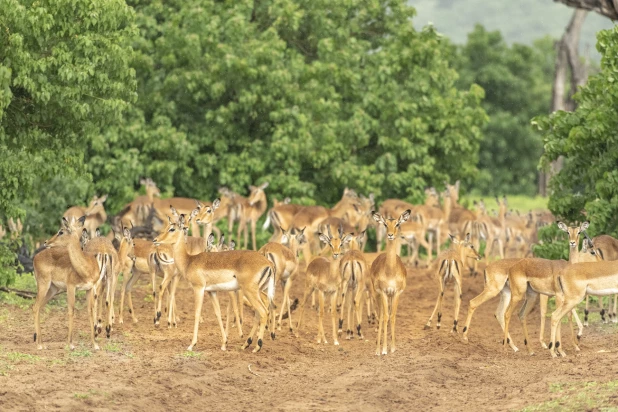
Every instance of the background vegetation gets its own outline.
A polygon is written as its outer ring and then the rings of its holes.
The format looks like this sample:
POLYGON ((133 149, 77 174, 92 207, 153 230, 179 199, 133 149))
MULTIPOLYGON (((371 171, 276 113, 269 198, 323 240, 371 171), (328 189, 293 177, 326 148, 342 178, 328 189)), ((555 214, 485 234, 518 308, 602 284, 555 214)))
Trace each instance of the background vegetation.
MULTIPOLYGON (((137 195, 141 177, 151 177, 167 196, 176 195, 211 200, 223 184, 243 194, 249 185, 269 181, 268 195, 304 203, 332 204, 347 185, 380 200, 393 196, 419 202, 427 185, 442 188, 446 181, 462 180, 464 193, 489 196, 505 194, 535 195, 538 158, 543 150, 541 136, 530 127, 530 118, 548 113, 554 61, 552 39, 543 36, 529 45, 508 43, 500 32, 475 26, 464 42, 451 40, 415 17, 415 10, 402 0, 349 0, 338 2, 287 0, 220 2, 205 0, 164 1, 84 0, 60 1, 0 0, 0 151, 0 220, 18 216, 24 218, 27 232, 35 238, 44 238, 56 229, 59 217, 72 204, 84 204, 94 194, 111 194, 106 204, 110 216, 137 195)), ((584 205, 590 214, 601 216, 595 230, 612 226, 615 197, 611 151, 606 135, 614 131, 612 98, 614 61, 608 56, 602 62, 603 71, 581 96, 582 111, 538 119, 545 136, 546 162, 563 154, 573 158, 553 185, 562 192, 550 200, 550 207, 562 216, 574 218, 584 205), (586 167, 585 159, 595 159, 594 167, 586 167)), ((1 243, 0 250, 1 284, 12 280, 13 245, 1 243)), ((613 54, 615 30, 600 35, 599 51, 613 54)))

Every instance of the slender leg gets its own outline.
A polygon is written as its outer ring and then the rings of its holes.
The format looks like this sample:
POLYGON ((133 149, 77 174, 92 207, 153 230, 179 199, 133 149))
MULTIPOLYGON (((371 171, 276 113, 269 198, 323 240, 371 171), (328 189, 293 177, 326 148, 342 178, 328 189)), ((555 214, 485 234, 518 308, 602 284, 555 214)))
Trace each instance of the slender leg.
MULTIPOLYGON (((243 339, 243 331, 241 318, 239 308, 239 301, 238 297, 239 295, 239 291, 235 291, 237 292, 231 292, 230 295, 230 299, 234 314, 235 318, 236 325, 238 330, 239 338, 243 339)), ((241 304, 242 306, 242 301, 241 304)))
POLYGON ((326 344, 328 343, 326 339, 325 333, 323 327, 323 319, 324 315, 325 299, 324 292, 320 290, 317 290, 319 305, 319 309, 318 313, 319 317, 318 324, 318 332, 317 343, 321 343, 323 337, 323 343, 326 344))
POLYGON ((391 349, 391 353, 395 352, 396 350, 396 345, 395 338, 396 334, 395 332, 397 308, 398 308, 399 298, 402 291, 398 291, 395 295, 393 299, 392 306, 392 312, 390 316, 391 320, 391 332, 392 336, 391 349))
POLYGON ((470 300, 466 322, 463 331, 463 335, 462 337, 464 342, 468 342, 467 334, 468 334, 473 314, 478 307, 487 301, 498 295, 501 291, 504 285, 505 284, 500 285, 494 282, 490 283, 488 282, 485 286, 484 290, 476 297, 470 300))
POLYGON ((53 293, 52 286, 50 281, 37 280, 37 294, 35 302, 33 306, 34 320, 35 331, 34 336, 34 341, 37 345, 37 349, 43 349, 41 332, 40 327, 40 309, 44 306, 47 296, 53 293))
POLYGON ((382 304, 381 299, 382 299, 382 295, 383 294, 379 293, 376 298, 376 307, 378 311, 378 329, 376 337, 377 344, 376 351, 376 356, 380 356, 381 352, 380 351, 380 345, 382 328, 384 325, 384 316, 382 308, 382 304))
POLYGON ((568 313, 580 302, 585 298, 583 294, 577 297, 571 298, 563 302, 556 302, 556 310, 552 313, 551 320, 551 332, 550 353, 553 358, 557 356, 555 352, 556 346, 560 346, 560 342, 556 340, 558 326, 564 316, 568 313))
MULTIPOLYGON (((337 320, 337 300, 338 294, 336 290, 335 292, 331 294, 330 299, 331 299, 330 306, 332 323, 333 331, 333 337, 334 345, 337 346, 339 345, 338 339, 337 320)), ((342 313, 343 311, 343 306, 342 308, 342 313)))
POLYGON ((590 296, 588 295, 586 295, 585 302, 584 321, 584 323, 583 323, 585 327, 589 326, 588 324, 589 306, 589 300, 590 296))
POLYGON ((247 290, 245 295, 250 305, 254 308, 255 314, 255 320, 251 331, 249 337, 243 347, 243 349, 247 348, 252 342, 252 338, 259 326, 257 345, 254 349, 253 354, 262 349, 263 337, 268 317, 268 312, 260 296, 260 292, 259 290, 253 293, 247 290))
POLYGON ((535 355, 531 347, 528 343, 530 341, 528 332, 527 323, 527 317, 528 315, 534 307, 537 299, 538 294, 535 292, 527 291, 525 300, 523 305, 520 311, 519 316, 524 334, 524 343, 528 351, 530 356, 535 355))
POLYGON ((510 343, 509 329, 510 319, 514 310, 516 306, 522 299, 522 294, 516 286, 511 285, 511 299, 507 307, 504 317, 504 328, 503 347, 506 348, 506 345, 510 343))
POLYGON ((159 325, 162 312, 161 313, 163 298, 164 300, 164 293, 166 289, 167 291, 168 286, 172 280, 175 273, 175 270, 167 270, 171 268, 167 268, 163 271, 164 273, 164 277, 159 287, 159 294, 158 299, 156 303, 156 307, 154 323, 155 327, 159 325))
POLYGON ((175 316, 176 314, 176 308, 175 295, 178 284, 181 276, 177 275, 173 277, 171 284, 170 291, 169 296, 170 294, 170 301, 168 313, 168 328, 173 327, 177 327, 177 324, 175 316))
POLYGON ((252 236, 252 240, 253 250, 257 250, 256 243, 256 221, 252 219, 251 224, 252 236))
POLYGON ((388 327, 387 326, 389 322, 390 317, 389 308, 389 297, 382 291, 382 310, 381 310, 383 317, 383 321, 384 325, 383 334, 382 355, 387 355, 387 331, 388 327))
POLYGON ((67 285, 67 298, 68 320, 68 343, 70 350, 73 350, 74 348, 72 337, 73 329, 74 314, 75 300, 75 285, 67 285))
POLYGON ((195 316, 194 325, 194 332, 192 341, 190 345, 187 350, 192 351, 197 343, 199 325, 204 295, 204 287, 197 287, 199 288, 194 287, 195 316))
POLYGON ((293 332, 293 324, 291 314, 291 309, 290 304, 289 293, 292 285, 292 281, 291 276, 284 282, 283 293, 283 299, 279 316, 278 325, 278 330, 281 330, 281 326, 283 313, 286 306, 288 310, 288 319, 290 327, 290 332, 293 332))
POLYGON ((360 284, 357 287, 357 291, 354 300, 355 311, 357 324, 356 328, 357 330, 358 338, 362 340, 364 339, 361 329, 363 305, 362 306, 363 289, 360 284))
MULTIPOLYGON (((498 306, 494 315, 500 326, 504 333, 505 327, 504 320, 505 316, 506 308, 510 301, 511 297, 511 292, 509 287, 510 286, 506 285, 501 292, 500 299, 498 306)), ((509 342, 508 342, 513 351, 517 353, 518 349, 514 344, 512 338, 508 335, 509 342)))
POLYGON ((430 232, 428 232, 428 241, 427 258, 427 262, 428 268, 431 264, 431 262, 433 258, 433 253, 432 249, 433 245, 433 234, 430 230, 430 232))
POLYGON ((299 312, 299 317, 296 329, 294 332, 295 335, 298 339, 303 317, 305 305, 307 304, 310 297, 312 294, 313 290, 314 289, 310 286, 306 288, 300 307, 299 312))
POLYGON ((613 295, 613 313, 612 322, 614 323, 618 323, 617 312, 617 307, 618 295, 614 294, 616 295, 613 295))
POLYGON ((222 337, 222 341, 221 350, 225 351, 227 342, 227 336, 222 322, 220 306, 218 298, 216 292, 210 292, 210 295, 212 302, 215 314, 220 327, 222 337))
POLYGON ((461 274, 457 275, 459 276, 455 276, 455 283, 454 287, 455 291, 455 304, 454 319, 454 323, 452 333, 457 333, 457 328, 458 318, 462 297, 462 283, 461 274))
POLYGON ((541 322, 539 336, 539 340, 542 347, 546 349, 548 347, 544 341, 545 323, 549 296, 545 295, 540 295, 540 310, 541 322))
POLYGON ((437 299, 436 304, 432 313, 427 323, 424 328, 429 329, 431 328, 431 324, 433 317, 437 314, 437 329, 440 329, 440 325, 441 319, 442 314, 440 310, 444 292, 444 283, 441 275, 437 280, 439 288, 439 293, 437 299))
POLYGON ((119 319, 118 324, 123 324, 124 323, 123 316, 125 299, 127 287, 129 280, 132 276, 133 275, 129 272, 124 271, 126 272, 122 272, 123 278, 121 289, 120 303, 119 314, 119 319))
POLYGON ((94 297, 94 289, 92 288, 87 291, 87 308, 89 319, 89 327, 91 338, 91 340, 94 350, 98 350, 100 349, 98 345, 95 340, 95 332, 94 327, 95 329, 94 305, 95 304, 94 297))

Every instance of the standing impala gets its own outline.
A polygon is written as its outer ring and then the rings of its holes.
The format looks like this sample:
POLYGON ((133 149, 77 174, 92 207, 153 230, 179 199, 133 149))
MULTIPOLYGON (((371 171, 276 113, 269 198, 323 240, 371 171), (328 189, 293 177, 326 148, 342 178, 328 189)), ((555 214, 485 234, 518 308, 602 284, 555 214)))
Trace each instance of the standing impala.
POLYGON ((205 292, 209 292, 222 335, 222 350, 226 350, 227 336, 222 322, 220 306, 217 295, 217 291, 229 291, 242 290, 245 298, 254 309, 255 313, 255 322, 243 349, 251 344, 259 323, 258 340, 253 352, 259 351, 262 346, 268 311, 262 300, 260 295, 262 287, 268 283, 268 299, 271 304, 274 297, 274 270, 271 262, 259 253, 252 251, 229 251, 217 253, 203 252, 193 256, 188 253, 185 238, 186 223, 185 216, 181 215, 178 222, 170 224, 167 231, 155 238, 154 242, 156 246, 167 244, 173 246, 174 262, 181 275, 190 283, 194 291, 195 303, 195 317, 193 338, 188 350, 193 350, 197 342, 201 311, 205 292))
POLYGON ((63 216, 69 220, 72 218, 76 220, 83 216, 87 216, 83 227, 87 230, 90 237, 94 237, 95 231, 99 226, 106 222, 107 216, 103 203, 104 204, 108 196, 106 195, 99 197, 95 195, 92 199, 88 207, 74 206, 68 209, 63 216))
POLYGON ((33 260, 34 268, 34 275, 37 282, 37 296, 33 307, 35 328, 34 339, 38 349, 43 349, 39 318, 41 307, 45 306, 50 299, 63 290, 67 290, 67 302, 69 323, 68 342, 70 349, 74 349, 72 337, 75 300, 75 290, 87 290, 87 305, 92 344, 95 350, 100 349, 95 340, 95 316, 94 312, 96 304, 95 290, 97 283, 101 281, 109 267, 108 265, 99 266, 96 256, 83 252, 80 242, 85 216, 76 220, 63 218, 61 230, 44 244, 49 248, 35 255, 33 260))
POLYGON ((454 236, 449 234, 452 244, 451 248, 439 254, 436 264, 435 278, 439 287, 439 292, 436 305, 424 329, 430 329, 433 317, 437 314, 437 329, 440 329, 440 324, 442 315, 441 310, 442 302, 446 283, 451 279, 454 279, 455 299, 455 303, 454 322, 452 332, 457 333, 458 318, 462 295, 463 270, 465 262, 468 257, 480 260, 480 256, 471 242, 471 238, 470 233, 467 233, 465 239, 460 241, 454 236))
MULTIPOLYGON (((347 310, 347 320, 346 339, 352 339, 354 335, 352 323, 352 310, 356 316, 356 328, 359 339, 364 339, 361 331, 362 311, 362 307, 361 303, 364 291, 366 291, 366 284, 368 276, 368 266, 364 256, 360 249, 362 243, 366 232, 362 231, 358 236, 352 236, 350 243, 350 250, 345 254, 341 260, 340 266, 342 281, 342 304, 339 322, 339 332, 342 333, 342 328, 344 315, 347 310)), ((369 317, 371 308, 369 297, 367 303, 369 317)))
POLYGON ((387 355, 387 326, 390 320, 392 338, 391 343, 391 354, 396 350, 395 337, 396 314, 400 296, 406 286, 406 269, 398 253, 400 249, 399 242, 399 229, 401 224, 409 219, 411 211, 407 209, 397 219, 385 218, 377 212, 372 214, 375 221, 385 226, 386 230, 386 252, 379 255, 372 264, 370 272, 372 290, 379 312, 379 320, 376 355, 380 355, 380 342, 382 329, 384 329, 382 354, 387 355))
POLYGON ((308 266, 306 272, 306 279, 305 290, 300 309, 298 325, 297 326, 296 335, 298 338, 303 318, 304 309, 310 297, 314 291, 318 291, 319 305, 319 314, 317 343, 327 343, 323 325, 323 321, 326 297, 330 298, 330 304, 333 332, 334 345, 339 345, 338 341, 336 312, 337 306, 337 295, 340 289, 341 284, 340 263, 339 257, 342 253, 342 247, 351 240, 351 235, 344 236, 341 227, 337 236, 333 236, 330 232, 330 226, 327 225, 328 235, 319 233, 319 239, 329 245, 333 256, 329 259, 325 257, 317 257, 312 260, 308 266))
POLYGON ((244 248, 247 249, 248 239, 248 226, 250 223, 252 236, 252 244, 253 250, 257 250, 256 243, 256 224, 258 219, 263 215, 267 208, 267 199, 264 191, 268 186, 268 181, 259 186, 250 186, 250 194, 246 201, 240 203, 240 220, 237 237, 239 246, 241 233, 244 232, 244 248))

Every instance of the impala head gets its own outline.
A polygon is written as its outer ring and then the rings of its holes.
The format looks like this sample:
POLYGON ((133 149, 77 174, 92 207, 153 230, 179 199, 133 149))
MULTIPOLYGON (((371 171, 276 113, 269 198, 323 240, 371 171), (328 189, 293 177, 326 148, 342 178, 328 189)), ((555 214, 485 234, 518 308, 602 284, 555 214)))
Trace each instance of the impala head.
POLYGON ((568 227, 562 222, 558 222, 558 227, 569 235, 569 246, 573 249, 577 249, 579 244, 579 238, 580 234, 586 230, 589 226, 589 222, 585 221, 580 226, 576 226, 568 227))
POLYGON ((140 182, 141 185, 145 186, 147 196, 151 198, 152 197, 160 197, 160 191, 152 179, 148 178, 144 179, 141 179, 140 182))
POLYGON ((456 203, 458 202, 459 192, 460 182, 461 181, 457 180, 454 185, 449 185, 449 184, 445 182, 446 190, 447 193, 451 200, 452 201, 456 203))
POLYGON ((459 240, 453 235, 449 233, 449 235, 451 242, 459 247, 463 258, 473 258, 477 260, 481 260, 481 257, 475 248, 471 240, 471 234, 468 232, 463 240, 459 240))
POLYGON ((200 202, 196 200, 197 208, 196 207, 197 213, 195 217, 195 222, 199 225, 207 225, 211 224, 214 220, 214 213, 216 209, 220 207, 221 201, 218 197, 212 203, 212 205, 205 205, 200 202))
POLYGON ((248 198, 248 202, 250 206, 252 206, 262 201, 266 201, 266 196, 264 191, 268 186, 270 182, 266 182, 258 186, 249 186, 250 192, 248 198))
POLYGON ((403 222, 405 222, 410 218, 411 210, 407 209, 402 213, 398 219, 389 218, 385 218, 378 213, 372 211, 372 215, 375 221, 382 224, 386 227, 386 231, 387 239, 391 241, 395 240, 399 232, 400 226, 403 222))
POLYGON ((104 212, 104 206, 103 204, 106 200, 108 196, 109 195, 105 195, 101 197, 100 198, 95 195, 91 201, 88 208, 86 209, 85 214, 86 216, 95 215, 99 213, 104 212))
POLYGON ((128 228, 122 227, 122 236, 120 240, 119 253, 122 256, 126 256, 134 262, 136 258, 134 252, 134 248, 135 244, 131 234, 131 232, 128 228))
POLYGON ((158 246, 162 244, 169 244, 173 245, 177 244, 181 241, 185 241, 185 235, 188 230, 188 221, 184 214, 180 214, 176 222, 170 219, 167 226, 153 241, 154 245, 158 246))
POLYGON ((339 226, 338 234, 334 236, 331 235, 330 225, 327 225, 328 234, 318 233, 320 240, 329 245, 331 249, 334 259, 338 259, 338 258, 342 253, 343 246, 347 244, 351 239, 352 236, 350 234, 344 235, 342 225, 339 226))
POLYGON ((365 237, 366 230, 364 230, 355 236, 353 233, 351 235, 352 237, 349 243, 350 250, 362 250, 365 237))
POLYGON ((50 248, 67 246, 73 238, 81 239, 83 226, 86 219, 85 215, 76 220, 73 216, 70 221, 63 216, 60 230, 52 237, 45 242, 43 246, 50 248))

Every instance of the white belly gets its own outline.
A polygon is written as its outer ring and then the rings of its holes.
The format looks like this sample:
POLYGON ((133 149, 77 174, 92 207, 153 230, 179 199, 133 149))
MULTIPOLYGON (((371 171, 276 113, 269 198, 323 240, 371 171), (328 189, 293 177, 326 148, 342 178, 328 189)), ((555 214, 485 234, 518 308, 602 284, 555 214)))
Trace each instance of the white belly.
POLYGON ((77 286, 77 290, 81 290, 82 291, 87 290, 85 291, 90 290, 93 288, 94 284, 92 283, 88 283, 80 285, 77 286))
POLYGON ((57 288, 62 290, 66 290, 67 288, 65 283, 60 281, 52 281, 52 284, 57 288))
POLYGON ((233 280, 221 283, 209 285, 205 287, 205 291, 208 292, 231 291, 235 291, 239 289, 239 285, 237 280, 235 277, 233 280))
POLYGON ((594 290, 589 287, 586 288, 586 292, 588 295, 599 296, 604 296, 618 294, 618 288, 610 288, 598 290, 594 290))

